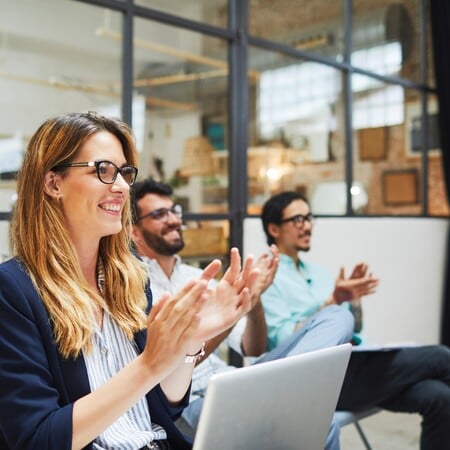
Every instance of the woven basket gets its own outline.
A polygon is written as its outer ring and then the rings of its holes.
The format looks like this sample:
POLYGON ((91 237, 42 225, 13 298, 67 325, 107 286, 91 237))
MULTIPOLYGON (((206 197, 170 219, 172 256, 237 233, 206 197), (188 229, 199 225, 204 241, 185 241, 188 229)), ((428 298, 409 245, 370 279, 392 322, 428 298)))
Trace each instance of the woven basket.
POLYGON ((208 139, 202 136, 197 136, 186 139, 183 155, 183 165, 181 170, 182 176, 196 176, 209 175, 214 173, 214 169, 213 158, 214 148, 208 139))

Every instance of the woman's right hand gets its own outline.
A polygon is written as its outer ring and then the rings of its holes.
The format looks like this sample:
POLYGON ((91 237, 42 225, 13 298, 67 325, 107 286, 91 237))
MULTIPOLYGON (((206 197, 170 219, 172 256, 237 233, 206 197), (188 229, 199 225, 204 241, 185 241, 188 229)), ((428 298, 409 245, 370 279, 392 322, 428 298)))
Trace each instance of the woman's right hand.
POLYGON ((171 297, 166 293, 157 304, 153 305, 147 320, 147 342, 142 356, 148 369, 153 373, 157 373, 162 379, 173 371, 175 367, 181 363, 189 352, 189 345, 191 344, 199 322, 199 312, 206 299, 206 293, 207 281, 202 279, 189 281, 178 293, 171 297))
POLYGON ((171 297, 167 293, 153 306, 147 320, 147 342, 142 356, 145 366, 154 377, 156 373, 159 380, 163 379, 181 364, 187 354, 195 354, 201 346, 202 342, 212 338, 231 326, 250 309, 250 293, 259 273, 259 269, 253 267, 253 257, 247 257, 242 267, 241 259, 238 249, 232 248, 230 255, 230 266, 212 291, 207 292, 207 284, 217 273, 221 265, 220 261, 215 260, 205 269, 200 279, 189 281, 181 291, 171 297))

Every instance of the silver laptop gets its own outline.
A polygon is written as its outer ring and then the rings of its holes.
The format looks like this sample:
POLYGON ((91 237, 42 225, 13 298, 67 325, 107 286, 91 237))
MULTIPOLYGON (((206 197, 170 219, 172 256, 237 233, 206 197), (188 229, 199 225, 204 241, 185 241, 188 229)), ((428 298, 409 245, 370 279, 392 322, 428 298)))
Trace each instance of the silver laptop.
POLYGON ((193 450, 323 450, 324 446, 338 398, 351 351, 351 344, 344 344, 339 346, 225 372, 214 375, 209 383, 194 443, 193 450))

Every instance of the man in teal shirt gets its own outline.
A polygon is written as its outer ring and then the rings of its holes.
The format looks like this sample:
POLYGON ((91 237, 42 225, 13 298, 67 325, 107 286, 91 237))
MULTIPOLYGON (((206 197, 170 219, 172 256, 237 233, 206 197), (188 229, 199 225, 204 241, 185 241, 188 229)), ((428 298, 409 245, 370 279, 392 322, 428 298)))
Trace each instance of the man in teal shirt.
POLYGON ((307 319, 321 309, 324 305, 324 299, 328 299, 334 288, 334 282, 326 271, 320 266, 301 261, 297 262, 286 254, 280 254, 279 269, 276 276, 276 280, 262 297, 268 329, 268 346, 270 350, 287 341, 298 328, 299 324, 303 324, 307 319))
MULTIPOLYGON (((300 253, 309 251, 313 226, 312 217, 307 199, 295 192, 288 191, 275 195, 264 204, 262 215, 262 221, 268 244, 276 244, 280 253, 279 266, 273 283, 262 296, 268 330, 268 347, 275 350, 287 344, 291 336, 307 327, 314 326, 315 313, 324 308, 335 308, 345 302, 359 302, 361 297, 373 293, 379 281, 368 273, 367 265, 362 263, 356 266, 349 278, 345 278, 343 268, 335 281, 320 265, 305 262, 300 259, 300 253)), ((391 351, 360 351, 352 353, 342 388, 337 409, 356 411, 377 407, 396 412, 418 413, 422 415, 421 450, 448 450, 450 440, 450 349, 445 346, 433 345, 429 346, 407 347, 391 351)), ((325 335, 333 333, 333 328, 327 329, 322 325, 320 331, 325 335)))

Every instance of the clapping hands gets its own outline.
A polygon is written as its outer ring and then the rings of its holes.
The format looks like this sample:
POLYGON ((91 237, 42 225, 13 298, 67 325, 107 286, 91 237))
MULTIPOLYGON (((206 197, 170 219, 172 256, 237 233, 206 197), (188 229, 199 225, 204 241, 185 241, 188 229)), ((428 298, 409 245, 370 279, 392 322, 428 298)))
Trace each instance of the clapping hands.
POLYGON ((372 273, 368 273, 368 265, 362 262, 355 265, 355 266, 349 278, 345 278, 344 268, 341 266, 335 285, 335 289, 333 293, 333 298, 336 304, 340 304, 344 302, 356 300, 364 296, 374 293, 379 283, 379 279, 374 277, 372 273))
POLYGON ((206 288, 208 283, 217 274, 221 266, 220 260, 214 260, 204 270, 200 279, 189 281, 182 290, 172 297, 167 294, 152 308, 147 323, 147 339, 146 352, 152 365, 158 364, 159 371, 167 366, 167 371, 178 360, 186 354, 196 353, 202 342, 211 339, 232 326, 251 309, 251 293, 260 272, 258 268, 253 266, 253 256, 247 257, 242 266, 241 257, 237 248, 233 248, 230 253, 230 266, 212 291, 206 288))
MULTIPOLYGON (((237 248, 232 248, 230 254, 230 265, 222 278, 217 284, 215 290, 207 290, 207 299, 201 309, 200 314, 200 321, 195 336, 196 339, 205 341, 212 338, 231 327, 251 309, 251 293, 254 288, 260 272, 259 267, 253 267, 253 256, 248 256, 245 260, 243 265, 241 265, 241 258, 237 248)), ((213 261, 204 271, 202 277, 203 280, 209 281, 212 272, 210 266, 216 263, 213 261)))
POLYGON ((259 273, 253 286, 251 294, 252 309, 260 300, 261 294, 272 284, 279 265, 279 251, 276 245, 272 244, 270 247, 270 253, 264 253, 259 257, 254 266, 259 269, 259 273))

